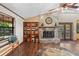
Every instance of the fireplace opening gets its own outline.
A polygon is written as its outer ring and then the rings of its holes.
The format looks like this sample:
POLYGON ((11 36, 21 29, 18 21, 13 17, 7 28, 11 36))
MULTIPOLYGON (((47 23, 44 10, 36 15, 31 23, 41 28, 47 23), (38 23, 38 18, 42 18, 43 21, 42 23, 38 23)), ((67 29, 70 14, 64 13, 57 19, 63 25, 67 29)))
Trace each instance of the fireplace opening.
POLYGON ((54 38, 54 31, 43 31, 43 38, 54 38))

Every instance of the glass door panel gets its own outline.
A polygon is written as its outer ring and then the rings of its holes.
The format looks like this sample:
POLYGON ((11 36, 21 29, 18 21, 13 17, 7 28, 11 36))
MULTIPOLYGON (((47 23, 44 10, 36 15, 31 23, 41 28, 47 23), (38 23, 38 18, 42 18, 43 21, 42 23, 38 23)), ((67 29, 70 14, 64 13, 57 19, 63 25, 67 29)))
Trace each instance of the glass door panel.
POLYGON ((70 40, 71 38, 71 24, 65 24, 65 39, 70 40))
POLYGON ((64 39, 64 25, 60 24, 59 30, 58 33, 59 31, 58 35, 60 39, 64 39))

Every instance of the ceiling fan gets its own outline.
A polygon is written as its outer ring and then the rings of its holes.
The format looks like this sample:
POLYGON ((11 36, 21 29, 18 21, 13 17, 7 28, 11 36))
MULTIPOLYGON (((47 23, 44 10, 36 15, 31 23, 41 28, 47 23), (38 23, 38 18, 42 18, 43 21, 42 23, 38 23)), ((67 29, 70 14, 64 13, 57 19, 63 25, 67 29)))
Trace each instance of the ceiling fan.
POLYGON ((60 3, 60 7, 55 9, 50 9, 49 11, 57 10, 58 8, 58 10, 63 7, 64 8, 71 8, 75 9, 79 8, 79 4, 77 3, 60 3))
MULTIPOLYGON (((62 12, 63 8, 69 8, 78 9, 79 7, 79 3, 60 3, 60 7, 48 10, 47 13, 47 15, 50 11, 50 13, 53 12, 58 12, 56 11, 61 10, 62 12)), ((46 14, 46 13, 45 12, 45 14, 46 14)))
POLYGON ((77 9, 78 7, 79 9, 79 4, 77 3, 63 3, 59 5, 64 8, 66 7, 71 8, 77 9))

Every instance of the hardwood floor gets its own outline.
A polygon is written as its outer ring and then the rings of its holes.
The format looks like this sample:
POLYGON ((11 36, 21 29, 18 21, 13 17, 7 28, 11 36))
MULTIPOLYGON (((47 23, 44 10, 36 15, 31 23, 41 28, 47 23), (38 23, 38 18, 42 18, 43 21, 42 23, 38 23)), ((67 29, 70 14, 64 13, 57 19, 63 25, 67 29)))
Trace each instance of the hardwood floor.
POLYGON ((54 47, 52 48, 56 47, 57 48, 62 47, 67 49, 76 55, 79 55, 79 41, 63 41, 59 44, 47 43, 32 43, 24 42, 20 45, 13 51, 9 54, 7 55, 10 56, 36 56, 38 51, 40 50, 38 49, 42 49, 44 47, 49 47, 47 48, 54 47))
POLYGON ((59 47, 59 45, 55 45, 52 43, 43 43, 45 44, 41 43, 32 43, 24 42, 13 51, 6 56, 36 56, 39 49, 40 49, 44 47, 59 47))
POLYGON ((39 48, 39 43, 32 43, 24 42, 13 51, 9 54, 7 55, 10 56, 31 56, 36 54, 36 52, 39 48))

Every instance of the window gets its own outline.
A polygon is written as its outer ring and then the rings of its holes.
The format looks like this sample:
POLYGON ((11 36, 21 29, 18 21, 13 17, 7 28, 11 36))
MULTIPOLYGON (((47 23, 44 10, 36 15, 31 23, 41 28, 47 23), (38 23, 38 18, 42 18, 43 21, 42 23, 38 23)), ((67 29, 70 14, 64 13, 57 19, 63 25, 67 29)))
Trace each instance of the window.
POLYGON ((7 36, 15 34, 14 33, 14 18, 8 15, 4 14, 0 14, 0 36, 7 36))
POLYGON ((77 23, 77 33, 79 33, 79 23, 77 23))

